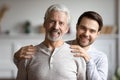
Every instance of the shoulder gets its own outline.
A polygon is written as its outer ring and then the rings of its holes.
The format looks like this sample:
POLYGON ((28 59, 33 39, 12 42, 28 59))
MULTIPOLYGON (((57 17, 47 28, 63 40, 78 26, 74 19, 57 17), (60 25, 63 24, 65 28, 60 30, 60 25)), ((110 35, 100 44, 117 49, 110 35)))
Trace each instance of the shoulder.
POLYGON ((108 65, 108 58, 106 53, 94 48, 92 52, 91 50, 90 57, 91 55, 91 60, 90 63, 92 64, 94 62, 98 67, 99 66, 101 65, 102 66, 108 65), (92 63, 91 61, 93 61, 92 63))
POLYGON ((103 59, 107 59, 107 54, 104 52, 97 49, 93 47, 90 47, 89 51, 88 49, 88 54, 92 57, 99 59, 102 58, 103 59))
POLYGON ((41 43, 34 46, 38 48, 39 47, 43 47, 44 45, 42 41, 41 43))
POLYGON ((106 53, 102 51, 97 49, 94 47, 90 47, 90 49, 88 51, 89 54, 93 54, 102 55, 106 55, 106 53))
POLYGON ((92 49, 88 51, 88 53, 91 57, 90 61, 86 64, 90 66, 92 66, 94 64, 98 67, 103 66, 107 66, 108 64, 108 58, 106 53, 99 50, 95 48, 92 48, 92 49))
POLYGON ((60 47, 66 48, 65 47, 69 49, 70 49, 70 44, 66 43, 68 42, 63 42, 65 43, 60 47))
POLYGON ((74 40, 70 40, 65 42, 68 44, 71 45, 73 41, 74 40))

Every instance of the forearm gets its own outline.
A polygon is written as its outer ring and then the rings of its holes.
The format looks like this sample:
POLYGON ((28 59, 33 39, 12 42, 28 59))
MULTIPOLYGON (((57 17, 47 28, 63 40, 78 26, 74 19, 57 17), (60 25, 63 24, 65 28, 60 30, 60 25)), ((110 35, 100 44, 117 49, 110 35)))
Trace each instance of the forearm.
POLYGON ((16 80, 27 80, 27 73, 28 75, 27 70, 25 63, 26 65, 26 60, 22 60, 18 63, 16 63, 18 69, 17 76, 16 80))

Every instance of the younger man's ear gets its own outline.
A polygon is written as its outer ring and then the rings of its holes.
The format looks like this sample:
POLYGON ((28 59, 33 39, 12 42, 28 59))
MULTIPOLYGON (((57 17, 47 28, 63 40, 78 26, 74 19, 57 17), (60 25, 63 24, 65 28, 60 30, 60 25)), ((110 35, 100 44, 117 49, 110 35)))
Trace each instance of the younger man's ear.
POLYGON ((98 31, 97 35, 98 37, 101 33, 101 31, 98 31))

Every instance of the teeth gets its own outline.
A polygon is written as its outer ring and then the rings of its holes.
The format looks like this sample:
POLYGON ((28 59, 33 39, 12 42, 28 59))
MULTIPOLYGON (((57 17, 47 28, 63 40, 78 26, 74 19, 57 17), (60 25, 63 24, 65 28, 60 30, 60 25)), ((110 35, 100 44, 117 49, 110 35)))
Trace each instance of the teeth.
POLYGON ((58 33, 60 32, 54 32, 51 34, 56 35, 60 34, 58 33))
POLYGON ((61 33, 59 31, 55 31, 52 33, 59 34, 61 33))

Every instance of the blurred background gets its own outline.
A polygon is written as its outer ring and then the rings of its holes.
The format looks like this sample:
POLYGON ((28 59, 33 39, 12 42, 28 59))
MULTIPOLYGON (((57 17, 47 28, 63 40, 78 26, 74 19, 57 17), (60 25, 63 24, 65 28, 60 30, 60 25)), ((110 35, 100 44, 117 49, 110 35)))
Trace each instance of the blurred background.
POLYGON ((112 80, 116 73, 119 68, 120 64, 120 45, 119 47, 120 41, 120 0, 0 0, 0 80, 13 80, 16 78, 17 70, 17 69, 14 63, 13 62, 13 58, 14 52, 18 50, 21 46, 23 46, 31 44, 35 45, 40 43, 44 38, 44 30, 43 26, 44 14, 46 10, 50 5, 58 3, 66 5, 69 9, 71 13, 71 20, 70 29, 68 33, 68 34, 65 35, 64 39, 66 40, 70 40, 75 38, 76 27, 76 23, 79 16, 85 11, 90 11, 90 10, 98 12, 103 18, 104 26, 102 30, 102 34, 101 35, 96 41, 93 45, 94 46, 100 50, 101 50, 107 54, 109 63, 109 69, 108 80, 112 80))

